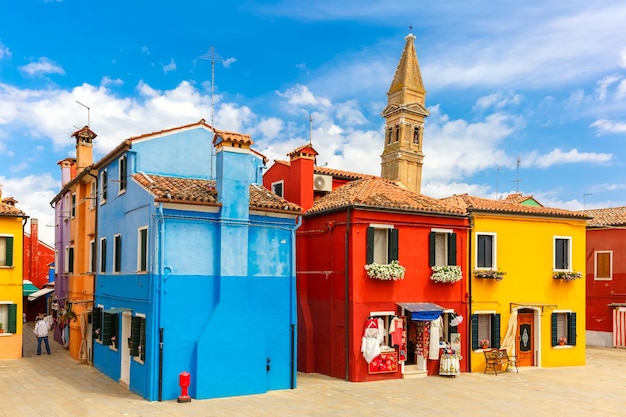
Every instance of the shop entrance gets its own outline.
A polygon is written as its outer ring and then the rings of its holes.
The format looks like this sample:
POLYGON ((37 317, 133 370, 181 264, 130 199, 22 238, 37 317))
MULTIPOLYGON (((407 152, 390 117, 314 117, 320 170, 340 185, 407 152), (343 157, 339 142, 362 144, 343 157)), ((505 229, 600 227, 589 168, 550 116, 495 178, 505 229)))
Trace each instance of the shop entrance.
POLYGON ((517 328, 517 366, 534 366, 534 312, 526 310, 522 310, 518 313, 517 328))

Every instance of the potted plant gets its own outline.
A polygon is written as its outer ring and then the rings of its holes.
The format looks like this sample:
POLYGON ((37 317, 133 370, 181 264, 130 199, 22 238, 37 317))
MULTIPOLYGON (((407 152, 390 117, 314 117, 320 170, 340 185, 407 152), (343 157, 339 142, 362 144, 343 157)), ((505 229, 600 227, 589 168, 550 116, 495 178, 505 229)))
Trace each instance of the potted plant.
POLYGON ((406 268, 399 264, 398 260, 394 260, 388 264, 383 264, 373 263, 365 265, 364 267, 369 277, 374 279, 385 280, 399 280, 403 279, 405 274, 406 268))
POLYGON ((499 270, 488 269, 486 270, 474 270, 474 276, 477 278, 481 278, 498 280, 498 281, 503 279, 504 275, 507 273, 499 270))
POLYGON ((0 323, 0 333, 4 333, 3 324, 4 323, 0 323))
POLYGON ((580 272, 570 271, 566 271, 564 272, 553 272, 553 279, 559 279, 565 281, 571 281, 582 278, 582 273, 580 272))
POLYGON ((490 341, 487 339, 481 339, 479 343, 482 349, 488 349, 490 344, 490 341))
POLYGON ((558 340, 558 345, 561 345, 562 346, 566 344, 567 343, 567 339, 564 337, 559 337, 558 340))
POLYGON ((462 274, 460 266, 452 265, 447 266, 433 266, 432 269, 433 272, 429 279, 439 283, 453 283, 458 281, 462 279, 462 274))

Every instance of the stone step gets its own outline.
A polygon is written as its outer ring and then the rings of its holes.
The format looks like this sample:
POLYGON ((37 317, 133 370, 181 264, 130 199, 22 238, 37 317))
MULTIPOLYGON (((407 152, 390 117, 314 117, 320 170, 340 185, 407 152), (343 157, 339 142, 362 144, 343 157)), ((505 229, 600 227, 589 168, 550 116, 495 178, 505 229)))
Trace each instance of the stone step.
POLYGON ((417 365, 405 365, 404 368, 402 376, 403 379, 413 379, 427 377, 429 372, 425 371, 418 370, 417 365))

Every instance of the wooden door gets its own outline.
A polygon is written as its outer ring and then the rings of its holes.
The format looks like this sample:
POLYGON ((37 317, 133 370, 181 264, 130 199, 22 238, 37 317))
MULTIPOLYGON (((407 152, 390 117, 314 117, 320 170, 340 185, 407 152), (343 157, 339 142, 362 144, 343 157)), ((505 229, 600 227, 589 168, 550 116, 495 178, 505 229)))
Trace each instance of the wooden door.
POLYGON ((516 353, 518 366, 534 366, 534 324, 533 313, 518 313, 517 336, 517 344, 516 353))

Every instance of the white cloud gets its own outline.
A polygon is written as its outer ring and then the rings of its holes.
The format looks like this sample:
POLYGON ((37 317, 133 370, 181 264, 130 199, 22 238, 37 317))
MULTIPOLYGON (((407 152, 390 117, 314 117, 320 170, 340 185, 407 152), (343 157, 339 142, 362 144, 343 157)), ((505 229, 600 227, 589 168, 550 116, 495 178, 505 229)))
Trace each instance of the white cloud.
POLYGON ((236 58, 232 57, 231 57, 222 61, 222 63, 225 68, 229 68, 235 61, 236 63, 236 58))
POLYGON ((535 166, 541 168, 547 168, 558 164, 577 163, 592 163, 596 164, 609 162, 612 158, 611 154, 603 153, 581 152, 575 149, 565 152, 557 148, 546 154, 540 155, 536 152, 532 152, 526 155, 521 159, 524 167, 535 166))
POLYGON ((622 79, 618 85, 617 89, 616 90, 616 98, 620 100, 626 98, 626 80, 624 79, 622 79))
POLYGON ((616 134, 626 133, 626 123, 620 122, 615 122, 610 120, 604 119, 600 119, 591 124, 590 126, 596 128, 597 135, 616 134))
POLYGON ((317 97, 311 92, 307 86, 298 84, 298 85, 288 89, 284 92, 277 91, 276 94, 281 97, 287 99, 287 104, 290 106, 301 106, 324 107, 330 107, 331 103, 328 99, 321 97, 317 97))
POLYGON ((169 72, 177 70, 176 69, 176 64, 173 58, 172 58, 169 64, 162 66, 163 71, 166 75, 169 72))
POLYGON ((284 126, 284 122, 280 119, 275 117, 272 117, 261 120, 256 126, 256 127, 261 134, 265 137, 275 138, 279 136, 284 126))
POLYGON ((609 75, 611 76, 606 76, 601 79, 597 84, 598 84, 596 91, 598 95, 598 100, 603 101, 606 99, 607 93, 607 89, 612 85, 620 80, 623 77, 619 75, 609 75))
POLYGON ((101 81, 101 86, 107 86, 111 85, 116 86, 120 86, 124 84, 123 80, 119 79, 120 78, 113 79, 108 76, 104 76, 101 81))
POLYGON ((7 58, 11 58, 12 54, 9 48, 5 46, 1 41, 0 43, 0 60, 7 58))
POLYGON ((625 47, 621 49, 619 53, 620 57, 619 62, 619 66, 622 68, 626 68, 626 47, 625 47))
POLYGON ((149 49, 145 44, 143 47, 142 45, 141 52, 145 55, 150 55, 150 51, 149 49))
POLYGON ((43 74, 57 74, 64 75, 65 73, 62 67, 45 57, 41 57, 36 61, 21 67, 20 66, 20 70, 32 76, 43 74))

